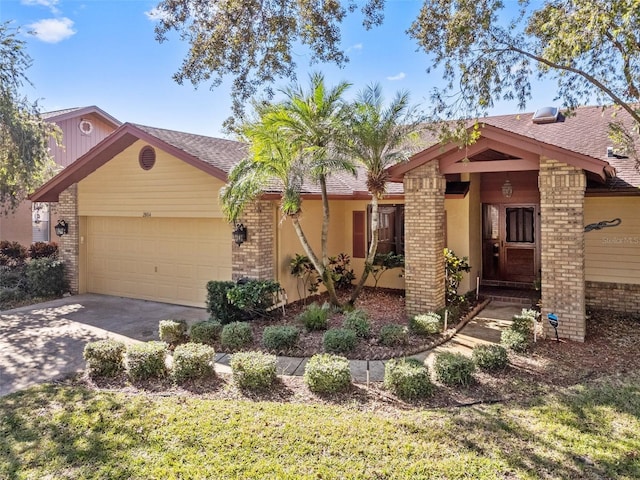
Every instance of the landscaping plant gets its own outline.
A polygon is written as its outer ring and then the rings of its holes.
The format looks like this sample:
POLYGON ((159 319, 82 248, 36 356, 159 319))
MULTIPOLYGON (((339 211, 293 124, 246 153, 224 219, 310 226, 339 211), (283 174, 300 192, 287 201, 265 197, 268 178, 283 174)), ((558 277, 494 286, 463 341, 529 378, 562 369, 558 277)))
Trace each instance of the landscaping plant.
POLYGON ((446 275, 446 301, 447 305, 451 305, 463 302, 464 300, 464 296, 458 294, 458 287, 463 278, 464 274, 470 272, 471 268, 468 262, 468 257, 457 257, 453 251, 445 247, 444 251, 446 275))
POLYGON ((479 345, 474 348, 472 352, 472 358, 476 366, 480 369, 490 371, 504 369, 508 364, 508 357, 506 349, 499 345, 492 344, 490 345, 479 345))
POLYGON ((274 326, 266 326, 263 332, 262 342, 265 348, 276 353, 282 353, 294 348, 298 341, 300 331, 296 327, 283 325, 276 325, 274 326))
POLYGON ((441 332, 443 327, 440 315, 434 312, 427 312, 429 313, 414 316, 409 319, 409 327, 411 331, 419 335, 427 336, 428 335, 433 335, 441 332))
POLYGON ((276 356, 257 351, 249 351, 232 354, 230 365, 234 382, 241 388, 253 390, 261 390, 267 388, 273 384, 277 377, 276 366, 276 356))
POLYGON ((165 361, 168 349, 168 345, 165 342, 153 341, 131 345, 127 349, 125 355, 125 363, 128 375, 134 380, 143 380, 153 378, 158 378, 166 376, 167 370, 165 361))
POLYGON ((88 372, 91 376, 102 377, 112 377, 124 370, 124 356, 126 349, 124 342, 111 339, 106 339, 87 343, 83 351, 83 357, 86 362, 88 372))
POLYGON ((441 352, 436 354, 434 362, 434 369, 437 379, 444 384, 451 386, 466 386, 470 384, 473 378, 473 374, 475 370, 475 364, 471 359, 460 353, 445 352, 441 352))
POLYGON ((214 374, 214 361, 215 353, 214 349, 210 346, 198 343, 190 343, 192 342, 176 346, 173 355, 172 377, 178 382, 208 377, 214 374))
POLYGON ((371 330, 371 326, 367 317, 367 313, 363 310, 357 309, 345 313, 345 318, 342 325, 344 329, 348 329, 354 331, 357 337, 364 338, 369 337, 371 330))
POLYGON ((384 380, 384 387, 399 397, 405 400, 413 400, 430 397, 434 390, 434 386, 430 378, 429 370, 425 364, 416 359, 410 358, 402 358, 400 359, 392 359, 385 363, 384 380))
POLYGON ((205 321, 197 322, 190 327, 189 336, 191 342, 206 344, 211 345, 216 341, 219 340, 223 326, 218 320, 207 320, 205 321))
POLYGON ((346 390, 351 385, 351 375, 349 366, 349 362, 345 357, 329 354, 317 354, 310 358, 305 367, 304 377, 304 381, 311 391, 317 393, 335 393, 346 390))
POLYGON ((159 323, 159 336, 160 340, 172 346, 174 346, 184 341, 187 337, 186 333, 187 331, 187 324, 185 320, 161 320, 159 323))
POLYGON ((379 336, 379 343, 385 346, 392 347, 406 345, 409 339, 408 330, 407 326, 396 324, 389 324, 384 326, 380 329, 379 336))
POLYGON ((357 341, 356 333, 352 330, 348 329, 330 329, 325 332, 323 336, 323 347, 325 352, 334 353, 345 353, 349 352, 355 348, 357 341))
POLYGON ((223 326, 220 339, 222 347, 230 351, 235 351, 240 350, 250 345, 253 341, 253 334, 250 323, 245 322, 233 322, 223 326))
POLYGON ((303 325, 307 331, 325 330, 328 324, 328 320, 331 310, 330 304, 325 303, 320 307, 315 301, 309 305, 298 315, 298 319, 303 325))

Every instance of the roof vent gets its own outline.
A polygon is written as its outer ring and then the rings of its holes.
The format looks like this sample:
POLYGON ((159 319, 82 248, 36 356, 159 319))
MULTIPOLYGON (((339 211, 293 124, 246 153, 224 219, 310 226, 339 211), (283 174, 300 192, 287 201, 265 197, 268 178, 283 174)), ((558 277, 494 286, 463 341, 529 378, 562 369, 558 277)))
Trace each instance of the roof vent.
POLYGON ((557 107, 544 107, 537 110, 534 115, 532 119, 533 123, 539 124, 550 123, 554 123, 557 121, 559 110, 557 107))
POLYGON ((150 170, 154 166, 156 158, 155 150, 151 146, 146 146, 141 149, 139 156, 139 164, 143 170, 150 170))

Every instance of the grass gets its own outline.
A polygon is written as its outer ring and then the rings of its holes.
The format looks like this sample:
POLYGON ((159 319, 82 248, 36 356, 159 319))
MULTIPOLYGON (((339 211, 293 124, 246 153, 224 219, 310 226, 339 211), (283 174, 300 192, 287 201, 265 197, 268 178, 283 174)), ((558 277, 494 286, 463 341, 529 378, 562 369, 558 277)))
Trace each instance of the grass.
POLYGON ((308 479, 474 478, 478 479, 533 478, 640 478, 640 377, 603 381, 532 399, 528 405, 509 403, 437 410, 404 409, 364 411, 354 404, 328 401, 304 404, 241 400, 212 400, 197 396, 162 396, 95 391, 81 386, 41 386, 0 398, 0 479, 54 478, 59 479, 105 478, 109 479, 246 478, 308 479))

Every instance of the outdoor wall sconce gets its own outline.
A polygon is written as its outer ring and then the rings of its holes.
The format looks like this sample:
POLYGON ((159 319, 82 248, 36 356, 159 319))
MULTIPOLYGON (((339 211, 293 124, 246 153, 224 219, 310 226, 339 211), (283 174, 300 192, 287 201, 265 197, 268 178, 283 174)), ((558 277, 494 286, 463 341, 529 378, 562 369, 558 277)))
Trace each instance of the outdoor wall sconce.
POLYGON ((54 228, 56 235, 60 237, 66 234, 68 234, 68 227, 69 229, 67 222, 64 220, 60 219, 57 223, 54 228))
POLYGON ((511 197, 513 193, 513 188, 511 183, 509 179, 506 179, 504 183, 501 188, 503 197, 507 198, 511 198, 511 197))
POLYGON ((239 246, 247 240, 247 230, 245 226, 241 223, 238 223, 232 233, 233 239, 238 246, 239 246))

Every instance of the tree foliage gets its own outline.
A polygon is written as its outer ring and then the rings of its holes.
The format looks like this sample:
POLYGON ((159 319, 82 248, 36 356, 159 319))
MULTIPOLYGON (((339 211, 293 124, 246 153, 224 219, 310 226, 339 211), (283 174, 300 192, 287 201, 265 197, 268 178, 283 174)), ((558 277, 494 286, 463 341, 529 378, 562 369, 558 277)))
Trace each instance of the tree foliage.
POLYGON ((570 111, 580 104, 615 104, 633 120, 631 125, 612 119, 612 133, 617 132, 618 139, 638 137, 640 122, 640 33, 640 0, 618 0, 603 2, 588 0, 552 0, 530 4, 528 0, 521 0, 511 19, 505 6, 515 6, 501 0, 425 0, 420 13, 409 32, 424 51, 433 55, 433 68, 441 66, 446 83, 443 88, 435 90, 432 96, 434 115, 441 118, 485 115, 499 100, 516 100, 521 110, 531 98, 531 76, 550 77, 557 81, 557 96, 570 111))
POLYGON ((267 85, 265 92, 269 95, 273 93, 268 86, 281 79, 295 79, 296 57, 308 50, 313 62, 331 62, 342 66, 349 60, 341 45, 340 25, 347 15, 359 9, 363 17, 363 26, 368 29, 381 23, 384 0, 367 0, 363 3, 352 0, 286 0, 264 2, 260 0, 162 0, 157 7, 156 16, 159 21, 156 27, 156 38, 160 41, 166 40, 169 32, 176 31, 182 40, 186 40, 191 47, 174 79, 181 84, 187 80, 196 85, 209 81, 213 87, 219 86, 227 76, 232 80, 232 106, 235 116, 242 117, 247 100, 256 94, 261 86, 267 85))
POLYGON ((18 32, 11 30, 8 23, 2 23, 0 27, 0 203, 4 213, 13 210, 25 195, 40 185, 52 172, 53 163, 49 153, 49 139, 52 135, 58 139, 59 131, 55 125, 42 119, 37 103, 31 103, 25 98, 21 96, 19 91, 22 86, 29 83, 25 73, 32 61, 25 51, 25 44, 17 36, 18 32))

